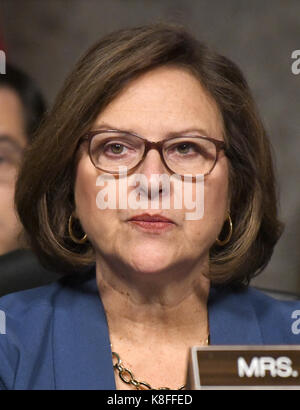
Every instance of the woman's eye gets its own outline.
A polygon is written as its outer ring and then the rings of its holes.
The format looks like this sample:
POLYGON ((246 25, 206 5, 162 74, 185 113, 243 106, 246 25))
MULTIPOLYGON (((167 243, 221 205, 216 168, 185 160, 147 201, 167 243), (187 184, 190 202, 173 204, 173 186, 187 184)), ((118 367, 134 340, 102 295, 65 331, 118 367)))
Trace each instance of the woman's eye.
POLYGON ((125 148, 124 145, 117 143, 113 144, 111 144, 106 147, 106 151, 108 150, 110 152, 114 154, 121 154, 123 153, 125 148))
POLYGON ((191 149, 193 152, 197 151, 196 147, 191 143, 182 143, 176 147, 177 151, 181 154, 186 154, 190 152, 191 149))

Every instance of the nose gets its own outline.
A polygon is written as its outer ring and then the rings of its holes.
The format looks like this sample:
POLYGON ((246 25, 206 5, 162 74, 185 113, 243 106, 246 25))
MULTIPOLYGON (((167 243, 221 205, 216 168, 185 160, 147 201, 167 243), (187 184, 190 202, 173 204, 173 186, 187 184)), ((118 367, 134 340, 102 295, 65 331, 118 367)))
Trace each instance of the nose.
POLYGON ((150 181, 153 174, 159 174, 168 173, 167 169, 166 169, 158 151, 154 149, 150 149, 146 155, 146 156, 143 162, 140 167, 139 171, 145 175, 149 181, 150 181))
MULTIPOLYGON (((151 199, 151 184, 155 184, 156 179, 157 175, 168 174, 169 173, 164 164, 162 160, 158 151, 154 149, 150 149, 146 155, 144 160, 137 171, 138 172, 143 174, 147 178, 148 186, 148 198, 151 199)), ((159 194, 161 194, 163 189, 162 182, 163 181, 159 180, 159 194)))

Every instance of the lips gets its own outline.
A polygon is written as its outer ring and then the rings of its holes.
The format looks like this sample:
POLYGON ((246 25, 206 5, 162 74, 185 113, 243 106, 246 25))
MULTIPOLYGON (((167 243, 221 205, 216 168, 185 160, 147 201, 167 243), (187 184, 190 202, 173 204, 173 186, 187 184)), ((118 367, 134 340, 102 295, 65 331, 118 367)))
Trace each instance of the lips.
POLYGON ((143 215, 138 215, 131 218, 130 221, 138 221, 151 222, 155 223, 156 222, 174 223, 173 221, 161 215, 157 215, 141 214, 143 215))
POLYGON ((166 231, 173 229, 176 224, 171 220, 161 215, 141 214, 143 215, 137 215, 133 217, 128 220, 133 226, 142 231, 148 233, 159 234, 166 231))

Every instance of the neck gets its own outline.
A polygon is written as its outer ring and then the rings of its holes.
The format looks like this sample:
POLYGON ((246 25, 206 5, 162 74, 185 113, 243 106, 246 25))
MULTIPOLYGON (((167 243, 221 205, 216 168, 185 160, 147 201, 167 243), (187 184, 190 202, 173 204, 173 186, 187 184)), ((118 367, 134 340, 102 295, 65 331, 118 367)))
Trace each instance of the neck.
POLYGON ((146 338, 150 342, 161 341, 173 343, 176 342, 193 343, 194 339, 204 341, 208 332, 207 303, 209 291, 209 280, 204 276, 208 271, 208 259, 188 266, 186 262, 181 266, 155 273, 147 273, 137 272, 119 263, 117 269, 113 268, 117 261, 111 261, 106 258, 98 257, 96 267, 98 288, 107 316, 110 332, 118 339, 125 339, 129 342, 135 343, 146 338))

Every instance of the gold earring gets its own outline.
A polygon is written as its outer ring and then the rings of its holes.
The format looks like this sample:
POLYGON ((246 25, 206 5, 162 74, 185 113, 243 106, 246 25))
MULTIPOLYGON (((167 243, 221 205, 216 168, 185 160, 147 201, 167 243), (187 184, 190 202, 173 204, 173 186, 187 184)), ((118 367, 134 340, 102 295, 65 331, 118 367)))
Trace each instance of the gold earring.
POLYGON ((227 219, 229 221, 229 225, 230 229, 228 234, 227 236, 224 240, 220 240, 218 237, 216 240, 216 241, 219 246, 223 246, 229 242, 231 238, 233 231, 233 226, 232 221, 229 213, 227 219))
POLYGON ((78 244, 82 244, 86 242, 87 240, 87 234, 86 234, 81 238, 80 239, 75 237, 72 230, 73 214, 73 212, 70 217, 68 222, 68 226, 69 236, 71 237, 72 241, 78 244))

